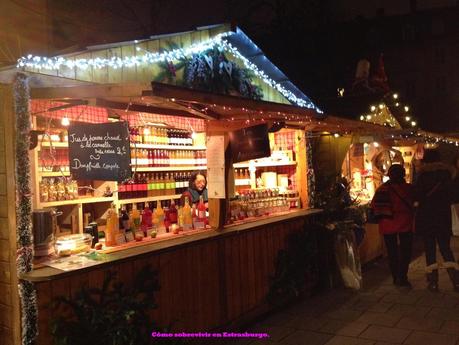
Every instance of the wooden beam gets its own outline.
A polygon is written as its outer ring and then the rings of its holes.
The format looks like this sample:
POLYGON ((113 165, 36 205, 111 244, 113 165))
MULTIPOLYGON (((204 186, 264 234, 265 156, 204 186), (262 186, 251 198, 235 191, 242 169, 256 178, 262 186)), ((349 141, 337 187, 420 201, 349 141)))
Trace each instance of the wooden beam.
POLYGON ((289 114, 301 115, 307 117, 314 117, 318 114, 314 110, 306 108, 302 108, 290 105, 264 101, 259 101, 246 98, 226 95, 220 95, 208 92, 154 82, 151 82, 152 90, 146 90, 141 94, 144 96, 157 96, 169 99, 175 99, 193 103, 197 103, 238 108, 242 108, 243 107, 255 111, 278 112, 289 114))
POLYGON ((43 88, 31 88, 31 99, 51 99, 74 98, 80 99, 91 98, 123 97, 130 98, 137 97, 141 97, 144 90, 150 89, 150 85, 143 83, 137 83, 133 84, 97 84, 80 86, 43 88))
POLYGON ((209 120, 218 120, 221 116, 215 112, 211 111, 204 112, 197 110, 194 106, 190 105, 190 106, 179 101, 175 101, 174 104, 195 115, 204 119, 209 120))
POLYGON ((129 102, 120 102, 112 101, 100 98, 96 98, 96 106, 123 110, 129 109, 129 111, 157 114, 165 115, 178 116, 189 117, 196 118, 197 116, 187 111, 177 109, 165 108, 154 106, 150 106, 139 104, 134 104, 136 103, 129 104, 129 102))

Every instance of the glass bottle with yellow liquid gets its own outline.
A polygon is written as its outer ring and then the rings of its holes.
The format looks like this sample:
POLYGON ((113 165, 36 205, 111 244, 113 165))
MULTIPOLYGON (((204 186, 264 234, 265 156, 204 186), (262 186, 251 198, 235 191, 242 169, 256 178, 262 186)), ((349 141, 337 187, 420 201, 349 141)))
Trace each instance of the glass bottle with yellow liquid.
POLYGON ((115 205, 113 203, 108 211, 105 232, 105 245, 108 246, 115 246, 116 244, 116 236, 119 232, 119 221, 118 216, 115 205))
POLYGON ((165 214, 164 210, 163 210, 161 205, 161 201, 157 200, 157 206, 154 211, 153 214, 153 225, 157 232, 157 234, 162 234, 166 232, 166 229, 164 224, 165 214))
POLYGON ((184 231, 189 230, 191 230, 193 227, 192 215, 192 211, 190 206, 188 197, 185 197, 185 204, 182 209, 183 229, 184 231))

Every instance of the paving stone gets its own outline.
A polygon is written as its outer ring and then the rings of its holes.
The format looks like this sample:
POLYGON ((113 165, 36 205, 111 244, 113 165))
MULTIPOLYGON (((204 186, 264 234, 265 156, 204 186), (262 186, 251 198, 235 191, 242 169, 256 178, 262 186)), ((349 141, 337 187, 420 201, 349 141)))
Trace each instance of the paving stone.
POLYGON ((323 333, 327 333, 339 335, 350 336, 357 336, 365 330, 370 324, 358 322, 350 322, 350 323, 337 320, 331 320, 322 327, 318 330, 323 333))
POLYGON ((332 335, 308 331, 299 330, 291 334, 283 340, 279 342, 279 345, 323 345, 329 341, 332 335))
POLYGON ((384 302, 364 301, 360 301, 356 303, 350 308, 357 310, 363 311, 384 312, 388 311, 389 308, 393 305, 392 303, 384 302))
POLYGON ((262 324, 257 324, 254 328, 250 330, 250 332, 261 333, 265 333, 269 334, 270 338, 268 338, 272 341, 279 341, 283 339, 290 334, 296 331, 295 330, 295 329, 290 327, 270 326, 269 327, 262 324))
POLYGON ((359 318, 362 313, 363 312, 355 310, 347 309, 339 309, 327 313, 325 316, 331 319, 334 319, 344 321, 354 321, 359 318))
POLYGON ((297 317, 286 324, 285 326, 288 327, 296 329, 305 330, 309 330, 314 331, 319 329, 325 325, 330 319, 323 317, 297 317))
POLYGON ((282 326, 286 324, 290 321, 294 319, 294 315, 284 312, 280 312, 269 316, 264 320, 263 319, 263 324, 267 326, 282 326))
POLYGON ((360 338, 369 339, 377 341, 382 341, 396 343, 402 343, 408 336, 412 331, 409 330, 386 327, 371 325, 359 336, 360 338))
POLYGON ((372 345, 375 343, 372 341, 353 337, 339 336, 335 336, 326 343, 326 345, 372 345))
POLYGON ((459 321, 459 313, 457 309, 447 308, 433 307, 424 317, 429 318, 443 320, 459 321))
POLYGON ((444 321, 444 322, 439 332, 443 334, 454 334, 459 335, 459 321, 444 321))
POLYGON ((421 297, 415 295, 409 294, 409 290, 405 293, 401 293, 397 294, 393 293, 387 295, 383 297, 382 302, 388 302, 401 304, 405 304, 414 305, 420 298, 421 297))
POLYGON ((393 304, 391 308, 388 311, 388 313, 393 314, 399 314, 403 316, 424 317, 431 309, 431 307, 423 307, 410 305, 402 304, 393 304))
POLYGON ((437 293, 439 294, 433 294, 427 295, 419 299, 417 303, 418 306, 429 306, 434 307, 453 308, 457 306, 458 304, 458 300, 448 295, 441 293, 437 293))
POLYGON ((384 313, 369 312, 365 312, 362 316, 357 319, 357 322, 368 323, 366 324, 385 326, 391 327, 396 325, 395 324, 401 319, 402 316, 400 314, 384 313))
POLYGON ((427 331, 438 331, 441 327, 443 323, 443 320, 434 319, 430 318, 410 317, 404 317, 397 323, 396 327, 401 328, 414 330, 427 331))
POLYGON ((427 332, 415 331, 405 340, 404 344, 409 345, 455 345, 459 337, 459 336, 450 334, 443 334, 427 332))

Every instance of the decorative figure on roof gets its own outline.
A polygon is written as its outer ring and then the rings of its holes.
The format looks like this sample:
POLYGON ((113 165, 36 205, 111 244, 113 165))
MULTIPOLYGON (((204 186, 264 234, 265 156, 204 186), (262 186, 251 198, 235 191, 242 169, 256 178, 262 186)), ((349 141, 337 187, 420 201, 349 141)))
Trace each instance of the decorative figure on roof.
POLYGON ((356 72, 354 81, 352 85, 352 92, 359 93, 366 93, 371 91, 371 89, 369 85, 369 81, 370 63, 367 59, 360 59, 357 64, 356 72))
POLYGON ((388 83, 388 79, 386 74, 385 71, 383 58, 383 54, 380 54, 377 68, 375 72, 372 76, 370 84, 376 93, 377 92, 379 91, 384 93, 384 94, 389 92, 390 90, 388 83))

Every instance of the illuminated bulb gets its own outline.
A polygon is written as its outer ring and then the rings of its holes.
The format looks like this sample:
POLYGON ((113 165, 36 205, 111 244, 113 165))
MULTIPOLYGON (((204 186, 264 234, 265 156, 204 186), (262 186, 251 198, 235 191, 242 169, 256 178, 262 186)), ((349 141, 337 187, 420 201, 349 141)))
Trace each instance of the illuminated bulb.
POLYGON ((397 107, 400 105, 397 101, 395 104, 396 108, 397 107))
POLYGON ((396 93, 394 93, 393 96, 394 99, 398 99, 398 94, 396 93))
POLYGON ((409 107, 407 106, 404 107, 405 112, 408 112, 409 111, 409 107))
POLYGON ((414 121, 412 121, 411 124, 413 127, 416 126, 416 122, 414 121))
POLYGON ((406 116, 405 119, 406 121, 410 121, 411 117, 410 119, 410 116, 406 116))
POLYGON ((68 117, 66 116, 62 118, 61 123, 62 125, 67 127, 68 126, 70 125, 70 121, 68 117))
POLYGON ((366 118, 368 120, 370 120, 372 116, 371 115, 367 115, 366 118))
POLYGON ((384 108, 384 104, 379 104, 379 109, 383 109, 384 108))
POLYGON ((197 134, 193 131, 191 135, 191 138, 194 140, 196 138, 197 134))
POLYGON ((373 143, 374 147, 379 147, 379 143, 377 142, 375 142, 373 143))
POLYGON ((334 136, 336 138, 340 137, 341 136, 337 133, 335 133, 334 136))
POLYGON ((143 131, 144 135, 150 135, 151 133, 150 128, 149 127, 145 127, 143 131))
POLYGON ((375 111, 376 109, 376 108, 373 104, 370 109, 372 110, 370 111, 375 111))

